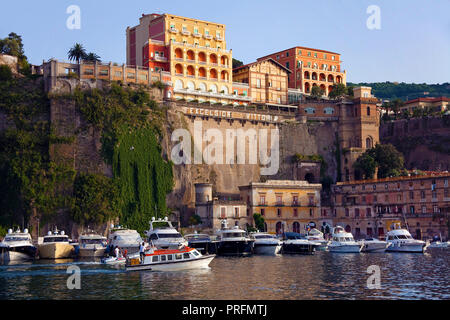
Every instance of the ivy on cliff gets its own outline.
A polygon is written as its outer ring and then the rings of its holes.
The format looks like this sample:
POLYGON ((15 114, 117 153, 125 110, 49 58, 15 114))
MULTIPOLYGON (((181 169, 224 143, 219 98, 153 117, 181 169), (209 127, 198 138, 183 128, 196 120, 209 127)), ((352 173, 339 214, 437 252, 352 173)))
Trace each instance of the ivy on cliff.
POLYGON ((164 160, 159 142, 162 137, 162 127, 165 121, 164 111, 155 101, 151 100, 149 94, 142 86, 136 90, 122 87, 116 83, 112 83, 110 88, 102 90, 94 89, 90 91, 75 90, 74 95, 77 108, 88 122, 101 130, 102 155, 106 163, 112 164, 114 180, 118 187, 118 207, 121 223, 141 231, 148 229, 148 223, 152 216, 164 217, 167 213, 165 197, 173 188, 172 162, 164 160))

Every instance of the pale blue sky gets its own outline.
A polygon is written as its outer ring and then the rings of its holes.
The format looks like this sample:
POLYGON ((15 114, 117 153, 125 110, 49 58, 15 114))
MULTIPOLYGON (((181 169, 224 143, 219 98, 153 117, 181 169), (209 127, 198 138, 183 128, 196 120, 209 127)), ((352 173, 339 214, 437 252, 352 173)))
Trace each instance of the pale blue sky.
POLYGON ((343 61, 342 67, 347 71, 347 82, 399 81, 421 83, 441 83, 450 81, 450 0, 389 0, 385 1, 369 0, 322 0, 318 1, 288 0, 232 0, 228 1, 178 0, 161 1, 141 0, 118 1, 114 0, 31 0, 27 1, 3 1, 0 13, 0 38, 6 37, 9 32, 13 31, 23 36, 26 54, 32 63, 37 64, 52 57, 67 61, 67 51, 76 42, 82 43, 87 49, 100 55, 103 61, 124 62, 126 58, 125 33, 126 27, 136 25, 142 13, 168 13, 221 23, 227 26, 226 40, 228 48, 233 50, 233 57, 248 63, 261 56, 298 45, 332 51, 340 53, 343 61), (370 30, 366 27, 367 7, 374 4, 381 8, 381 30, 370 30), (67 7, 74 4, 81 8, 81 30, 66 29, 67 7))

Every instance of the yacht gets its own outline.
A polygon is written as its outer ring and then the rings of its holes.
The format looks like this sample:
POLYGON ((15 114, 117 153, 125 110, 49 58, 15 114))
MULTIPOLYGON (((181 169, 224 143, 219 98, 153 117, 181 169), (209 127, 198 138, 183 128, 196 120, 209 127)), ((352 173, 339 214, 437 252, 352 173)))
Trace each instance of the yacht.
POLYGON ((217 254, 222 255, 249 255, 253 253, 255 240, 250 238, 245 231, 236 226, 232 228, 228 228, 227 221, 223 220, 221 223, 221 229, 216 232, 218 243, 217 254))
POLYGON ((195 233, 186 235, 184 237, 188 242, 189 247, 197 249, 200 253, 205 254, 215 254, 217 251, 217 241, 212 240, 209 234, 200 234, 196 232, 195 233))
POLYGON ((11 261, 29 260, 35 258, 37 250, 37 248, 33 245, 31 236, 28 232, 28 229, 24 229, 21 233, 19 228, 15 233, 12 229, 9 229, 4 239, 0 244, 0 248, 1 258, 4 262, 11 261))
POLYGON ((141 261, 140 257, 130 258, 126 260, 126 271, 137 271, 141 270, 160 271, 176 271, 189 269, 208 268, 210 262, 214 259, 215 255, 203 255, 197 250, 193 248, 185 247, 174 249, 157 249, 155 246, 146 251, 143 261, 141 261))
POLYGON ((79 257, 104 257, 107 245, 107 241, 106 237, 93 233, 89 233, 83 234, 79 237, 79 257))
POLYGON ((306 239, 306 236, 300 234, 295 232, 287 232, 282 235, 283 242, 282 247, 282 254, 312 254, 316 251, 316 247, 318 245, 306 239))
POLYGON ((361 252, 362 244, 358 244, 354 239, 351 233, 345 231, 343 227, 337 226, 333 229, 332 236, 332 240, 327 249, 331 252, 352 253, 357 253, 361 252))
POLYGON ((325 240, 322 232, 315 228, 312 228, 308 233, 306 237, 307 240, 317 245, 315 246, 316 251, 326 251, 328 247, 329 241, 325 240))
POLYGON ((164 219, 156 219, 153 216, 150 222, 150 229, 145 232, 148 238, 148 242, 160 249, 175 249, 179 248, 183 246, 188 246, 188 243, 183 237, 172 225, 166 216, 164 219))
POLYGON ((74 246, 69 243, 69 239, 67 235, 65 235, 64 231, 60 231, 59 233, 57 229, 52 233, 50 230, 47 235, 43 237, 43 242, 38 245, 39 258, 44 259, 57 259, 68 258, 73 255, 75 250, 74 246))
POLYGON ((399 223, 396 223, 391 230, 387 233, 386 237, 386 241, 390 244, 386 251, 391 252, 410 252, 423 253, 426 249, 426 243, 423 241, 414 239, 411 235, 408 230, 402 229, 399 223))
POLYGON ((386 250, 389 245, 386 241, 382 241, 374 238, 366 238, 366 239, 358 241, 359 244, 363 246, 361 252, 385 252, 386 250))
POLYGON ((249 236, 255 240, 254 245, 254 254, 271 255, 275 255, 281 252, 282 245, 282 241, 281 241, 274 235, 264 232, 257 232, 249 234, 251 235, 249 236))
POLYGON ((122 251, 127 250, 127 254, 132 254, 138 252, 140 245, 143 241, 139 233, 135 230, 125 228, 118 226, 120 227, 113 228, 110 232, 108 239, 108 243, 107 250, 110 254, 114 255, 114 249, 117 245, 122 251))

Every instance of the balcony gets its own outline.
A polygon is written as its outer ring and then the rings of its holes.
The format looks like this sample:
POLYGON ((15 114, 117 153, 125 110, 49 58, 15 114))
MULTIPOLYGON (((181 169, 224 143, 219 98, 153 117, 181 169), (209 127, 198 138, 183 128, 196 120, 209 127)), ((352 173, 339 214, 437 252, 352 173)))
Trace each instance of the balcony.
POLYGON ((276 202, 275 205, 277 207, 284 207, 284 203, 282 201, 280 202, 276 202))
POLYGON ((204 38, 210 40, 214 38, 211 36, 212 35, 207 34, 206 35, 205 33, 204 38))
POLYGON ((167 58, 163 56, 155 55, 154 60, 163 62, 167 62, 168 60, 167 58))
POLYGON ((185 30, 184 29, 181 33, 184 35, 189 36, 191 33, 189 31, 185 30))
POLYGON ((178 33, 178 29, 174 28, 170 28, 169 31, 172 33, 178 33))
POLYGON ((217 41, 223 41, 223 38, 220 36, 216 36, 215 39, 217 41))
POLYGON ((202 37, 202 34, 198 33, 193 33, 194 38, 195 37, 199 37, 198 38, 202 37))

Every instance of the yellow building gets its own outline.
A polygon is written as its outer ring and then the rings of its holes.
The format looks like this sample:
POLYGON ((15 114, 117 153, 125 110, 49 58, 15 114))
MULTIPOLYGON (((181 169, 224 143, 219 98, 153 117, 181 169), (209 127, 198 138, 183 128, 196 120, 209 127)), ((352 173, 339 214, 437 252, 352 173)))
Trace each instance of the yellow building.
POLYGON ((225 25, 216 23, 167 14, 160 15, 156 14, 143 15, 138 26, 131 28, 127 28, 127 63, 145 66, 153 70, 169 71, 171 75, 174 98, 192 101, 231 104, 236 101, 250 101, 249 97, 243 96, 233 93, 232 84, 232 51, 226 49, 225 31, 225 25))
POLYGON ((307 225, 318 225, 320 217, 320 196, 321 184, 308 183, 307 181, 283 180, 269 180, 265 182, 253 182, 248 185, 239 187, 242 200, 247 201, 250 217, 255 213, 259 213, 265 218, 265 223, 266 231, 271 233, 294 232, 303 233, 307 225))

